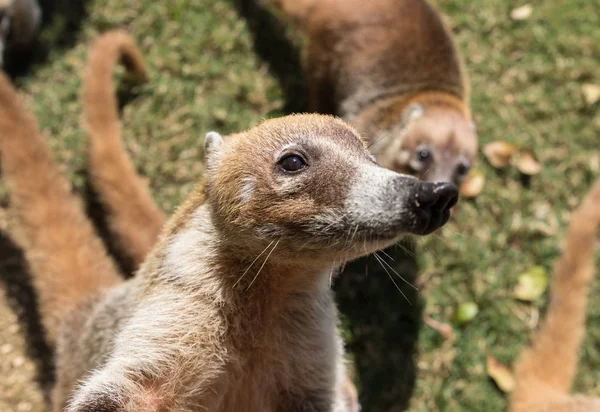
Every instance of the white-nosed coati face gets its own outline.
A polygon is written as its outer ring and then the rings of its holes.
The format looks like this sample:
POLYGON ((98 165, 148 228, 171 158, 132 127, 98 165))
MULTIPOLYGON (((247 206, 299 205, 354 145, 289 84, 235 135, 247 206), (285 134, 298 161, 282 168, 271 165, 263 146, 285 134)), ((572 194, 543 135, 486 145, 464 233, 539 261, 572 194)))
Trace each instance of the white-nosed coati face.
POLYGON ((212 211, 213 220, 223 235, 230 241, 243 245, 256 244, 261 247, 266 243, 279 240, 279 249, 289 253, 311 251, 311 256, 322 254, 329 257, 342 252, 350 258, 371 252, 394 242, 403 233, 427 234, 444 224, 448 220, 449 209, 457 200, 456 188, 451 185, 435 185, 421 182, 409 176, 398 174, 378 166, 355 131, 340 120, 321 115, 296 115, 267 121, 245 133, 223 137, 215 133, 208 133, 206 141, 207 173, 206 195, 212 211))
POLYGON ((475 128, 471 120, 457 110, 443 106, 424 107, 416 102, 406 108, 403 114, 400 127, 390 132, 391 138, 387 140, 385 147, 376 149, 380 152, 379 160, 381 165, 401 173, 406 173, 417 177, 422 180, 433 182, 451 182, 458 185, 464 180, 470 169, 475 158, 477 149, 477 138, 475 128))

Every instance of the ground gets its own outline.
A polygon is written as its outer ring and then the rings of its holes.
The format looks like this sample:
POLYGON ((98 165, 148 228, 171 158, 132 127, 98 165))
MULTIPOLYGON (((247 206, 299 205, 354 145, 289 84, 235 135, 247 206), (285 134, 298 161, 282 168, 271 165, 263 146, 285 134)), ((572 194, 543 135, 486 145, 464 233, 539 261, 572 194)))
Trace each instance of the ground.
MULTIPOLYGON (((416 244, 418 294, 405 284, 398 284, 408 296, 409 305, 383 272, 363 274, 364 261, 348 268, 348 273, 336 280, 348 345, 354 356, 365 411, 399 410, 408 404, 411 411, 501 411, 508 399, 486 375, 486 354, 509 366, 537 326, 547 296, 530 303, 518 302, 511 295, 520 273, 537 264, 549 270, 558 254, 569 215, 600 170, 600 105, 586 103, 581 87, 587 83, 600 84, 600 13, 594 1, 582 0, 531 1, 532 12, 528 20, 511 20, 510 10, 524 4, 506 0, 438 0, 438 6, 447 15, 471 77, 473 110, 482 144, 500 139, 534 151, 543 168, 540 174, 523 180, 516 170, 496 171, 481 156, 476 167, 486 176, 485 190, 474 200, 462 200, 455 218, 444 229, 416 244), (425 315, 449 324, 457 305, 469 301, 477 303, 480 313, 447 340, 418 320, 425 315)), ((111 27, 127 27, 139 42, 151 70, 151 83, 133 89, 125 84, 120 90, 126 144, 140 172, 148 178, 157 201, 168 212, 189 192, 202 174, 202 135, 211 129, 226 133, 245 129, 264 118, 307 109, 296 36, 276 16, 245 1, 205 0, 106 0, 87 2, 80 11, 67 6, 68 14, 57 13, 46 27, 35 63, 15 79, 43 128, 57 160, 62 164, 79 192, 86 194, 85 135, 81 129, 80 80, 87 45, 96 34, 111 27)), ((48 382, 47 349, 40 342, 33 297, 26 286, 18 252, 2 234, 0 246, 0 411, 46 411, 40 387, 48 382)), ((600 305, 600 281, 594 284, 585 339, 575 389, 600 397, 600 305)), ((405 273, 414 272, 415 262, 399 260, 394 264, 405 273)), ((6 222, 0 213, 0 231, 6 222)))

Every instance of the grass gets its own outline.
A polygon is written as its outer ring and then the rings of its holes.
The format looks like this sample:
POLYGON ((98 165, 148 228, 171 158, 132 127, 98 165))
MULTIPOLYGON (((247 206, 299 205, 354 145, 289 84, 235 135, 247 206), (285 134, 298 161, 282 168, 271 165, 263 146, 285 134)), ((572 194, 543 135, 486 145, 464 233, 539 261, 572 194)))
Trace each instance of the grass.
MULTIPOLYGON (((585 83, 600 83, 600 13, 593 1, 582 0, 532 1, 533 13, 527 21, 514 21, 508 16, 515 3, 507 0, 438 0, 439 7, 448 17, 472 78, 472 105, 482 145, 498 139, 533 149, 544 169, 527 183, 515 171, 497 172, 481 158, 477 166, 487 178, 484 192, 473 201, 461 201, 457 216, 436 236, 430 236, 416 246, 417 261, 397 253, 394 265, 412 279, 418 265, 419 294, 400 284, 412 304, 407 303, 374 261, 368 261, 369 275, 364 277, 365 260, 352 264, 336 283, 350 348, 356 360, 365 411, 399 410, 409 405, 411 411, 496 411, 505 409, 507 398, 486 375, 485 358, 489 353, 505 364, 511 364, 536 326, 546 299, 529 304, 515 301, 510 294, 520 273, 537 264, 549 270, 558 254, 567 218, 600 170, 600 105, 586 105, 580 88, 585 83), (471 323, 456 330, 453 339, 444 341, 437 332, 419 322, 423 313, 448 324, 458 303, 474 300, 481 310, 471 323)), ((148 178, 159 205, 170 212, 194 186, 203 171, 201 156, 202 137, 208 129, 226 133, 244 130, 262 119, 304 109, 306 100, 296 47, 285 40, 291 33, 270 14, 243 1, 207 0, 156 1, 150 0, 107 0, 87 2, 80 28, 61 22, 49 25, 43 38, 50 51, 17 81, 46 132, 52 149, 81 192, 85 187, 85 136, 81 129, 80 80, 88 41, 107 28, 126 26, 139 41, 151 70, 151 82, 132 91, 122 111, 126 144, 140 172, 148 178)), ((575 389, 600 397, 600 307, 594 304, 600 297, 600 281, 593 288, 587 330, 575 389)))

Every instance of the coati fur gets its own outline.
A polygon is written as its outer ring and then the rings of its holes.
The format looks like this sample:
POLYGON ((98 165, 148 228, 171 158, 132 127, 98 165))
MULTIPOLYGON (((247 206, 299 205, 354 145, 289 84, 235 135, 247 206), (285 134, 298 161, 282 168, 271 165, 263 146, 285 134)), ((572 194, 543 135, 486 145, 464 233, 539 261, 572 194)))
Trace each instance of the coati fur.
POLYGON ((329 276, 335 265, 388 246, 407 233, 426 234, 445 224, 458 195, 454 185, 424 183, 377 166, 357 132, 340 120, 321 115, 296 115, 266 121, 246 132, 223 137, 212 131, 205 136, 206 177, 169 220, 135 278, 123 282, 67 182, 54 163, 33 119, 4 75, 0 76, 0 150, 3 178, 8 182, 11 211, 16 215, 10 230, 30 261, 33 283, 40 300, 42 320, 56 352, 57 383, 53 394, 53 410, 82 411, 346 411, 342 390, 345 376, 335 308, 329 288, 329 276))
POLYGON ((600 411, 600 399, 569 394, 576 372, 579 348, 585 332, 585 317, 588 289, 595 272, 593 255, 597 232, 600 224, 600 179, 598 179, 571 218, 562 254, 555 266, 551 287, 550 300, 543 324, 534 336, 531 346, 524 351, 515 363, 514 369, 516 384, 510 403, 510 412, 589 412, 600 411))
POLYGON ((42 12, 37 0, 2 0, 0 3, 0 65, 2 67, 5 51, 22 53, 28 51, 32 46, 41 26, 42 12))
POLYGON ((470 90, 465 69, 451 33, 434 7, 424 0, 263 0, 263 3, 273 3, 295 22, 308 37, 305 59, 311 109, 318 112, 334 114, 341 117, 370 139, 369 144, 382 166, 429 181, 445 181, 461 184, 475 160, 477 149, 477 137, 470 109, 470 90))

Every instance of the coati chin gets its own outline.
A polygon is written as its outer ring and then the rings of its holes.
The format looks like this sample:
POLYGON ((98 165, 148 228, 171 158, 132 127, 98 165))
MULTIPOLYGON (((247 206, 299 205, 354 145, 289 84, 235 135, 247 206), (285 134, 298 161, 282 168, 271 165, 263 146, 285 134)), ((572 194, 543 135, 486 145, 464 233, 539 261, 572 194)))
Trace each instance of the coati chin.
POLYGON ((424 0, 261 0, 266 4, 273 3, 296 23, 308 37, 305 59, 311 109, 318 112, 337 115, 350 123, 369 140, 370 148, 382 166, 429 181, 444 181, 459 184, 465 179, 475 159, 478 146, 476 132, 470 109, 470 91, 464 66, 451 34, 436 9, 424 0))
POLYGON ((600 398, 594 398, 569 394, 577 369, 578 351, 585 332, 585 324, 588 288, 594 276, 594 250, 598 228, 600 224, 600 178, 595 183, 579 207, 573 213, 566 237, 562 255, 555 265, 551 288, 550 299, 544 320, 539 330, 534 335, 531 346, 525 350, 517 360, 514 369, 516 386, 511 396, 509 411, 517 412, 600 412, 600 398))
POLYGON ((53 410, 80 411, 345 411, 343 350, 337 329, 338 318, 329 287, 329 274, 337 264, 391 245, 406 233, 424 235, 444 225, 458 196, 453 184, 421 182, 378 166, 355 130, 340 120, 323 115, 295 115, 266 121, 246 131, 224 137, 213 131, 205 137, 206 176, 166 224, 135 277, 123 281, 66 180, 52 160, 33 116, 26 110, 7 78, 0 74, 0 153, 3 179, 7 182, 13 219, 9 232, 23 249, 28 260, 44 326, 56 354, 56 385, 52 394, 53 410))

